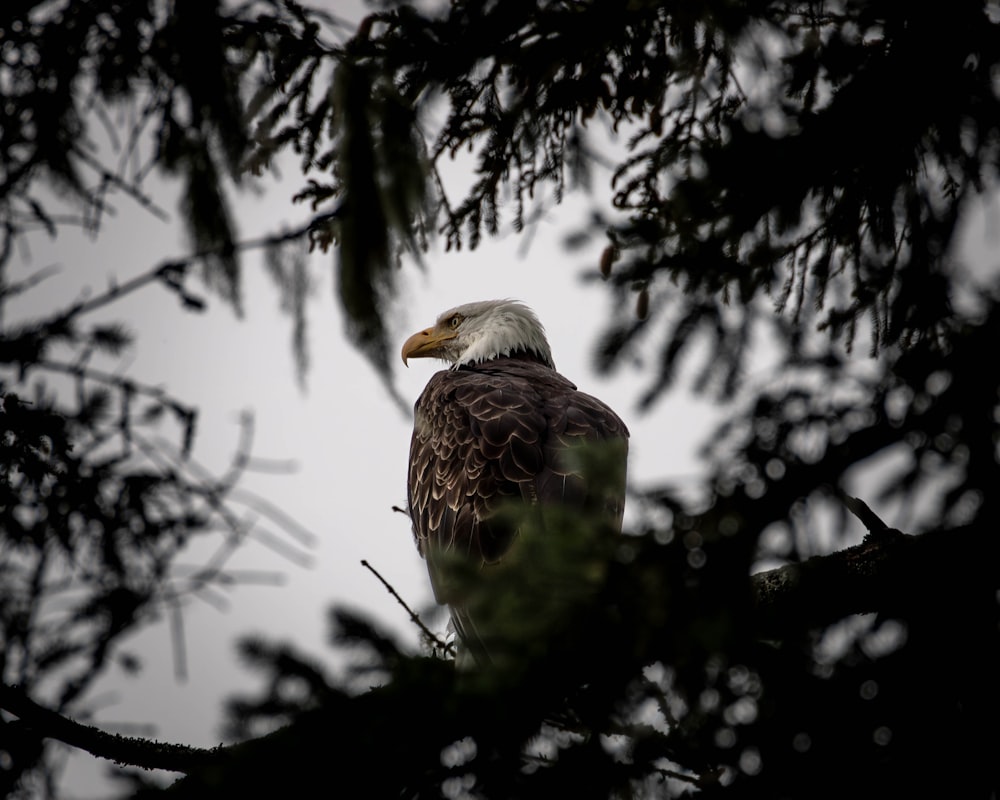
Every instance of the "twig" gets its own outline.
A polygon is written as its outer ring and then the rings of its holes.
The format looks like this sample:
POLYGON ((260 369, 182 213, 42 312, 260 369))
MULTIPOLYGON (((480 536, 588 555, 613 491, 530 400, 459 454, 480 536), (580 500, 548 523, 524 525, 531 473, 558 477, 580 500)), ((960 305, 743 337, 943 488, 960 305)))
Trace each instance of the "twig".
MULTIPOLYGON (((54 263, 39 269, 34 273, 22 280, 15 283, 6 284, 0 283, 0 296, 9 297, 22 293, 29 290, 60 271, 60 267, 54 263)), ((3 260, 2 255, 0 257, 0 264, 3 260)))
POLYGON ((878 517, 863 501, 858 498, 850 496, 843 496, 843 502, 847 507, 865 526, 869 532, 874 533, 886 530, 888 528, 887 524, 878 517))
POLYGON ((654 771, 662 777, 684 782, 700 788, 704 788, 718 784, 720 776, 722 772, 721 768, 713 770, 703 775, 690 775, 670 769, 664 768, 659 768, 654 771))
MULTIPOLYGON (((169 286, 173 286, 171 278, 182 277, 191 264, 222 252, 222 248, 218 247, 195 252, 178 259, 164 260, 149 270, 123 283, 114 285, 106 291, 91 298, 79 300, 41 324, 50 328, 64 326, 69 320, 103 307, 151 283, 162 282, 169 286)), ((265 236, 233 243, 233 251, 240 252, 264 248, 299 239, 308 234, 315 223, 329 215, 321 214, 314 217, 298 227, 283 233, 265 236)))
POLYGON ((375 576, 404 609, 408 614, 411 620, 421 631, 434 646, 449 654, 454 655, 454 648, 453 644, 445 642, 429 629, 416 612, 412 610, 396 591, 367 560, 362 559, 361 564, 375 576))
POLYGON ((904 534, 895 528, 891 528, 872 511, 865 502, 856 497, 844 495, 842 499, 847 508, 862 522, 868 531, 868 536, 876 536, 880 537, 891 536, 903 536, 904 534))
POLYGON ((118 374, 80 364, 46 359, 40 359, 34 363, 37 368, 51 372, 64 374, 114 387, 128 393, 141 394, 169 407, 182 416, 189 418, 197 413, 196 408, 186 406, 170 397, 168 393, 161 387, 142 383, 130 378, 123 377, 118 374))
MULTIPOLYGON (((111 185, 124 192, 141 206, 145 210, 161 221, 169 221, 170 217, 167 211, 161 208, 136 185, 109 170, 95 158, 80 147, 75 147, 71 150, 79 159, 95 171, 103 183, 111 185)), ((103 199, 99 203, 103 208, 103 199)))

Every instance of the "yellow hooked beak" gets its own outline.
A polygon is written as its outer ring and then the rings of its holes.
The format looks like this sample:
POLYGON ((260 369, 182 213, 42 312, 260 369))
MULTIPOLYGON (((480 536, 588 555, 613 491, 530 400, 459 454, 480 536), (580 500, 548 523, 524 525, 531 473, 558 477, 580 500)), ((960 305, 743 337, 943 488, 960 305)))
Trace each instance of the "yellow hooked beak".
POLYGON ((408 358, 434 357, 439 347, 448 340, 454 339, 457 335, 453 329, 438 325, 418 332, 409 337, 403 344, 401 354, 404 365, 408 365, 408 358))

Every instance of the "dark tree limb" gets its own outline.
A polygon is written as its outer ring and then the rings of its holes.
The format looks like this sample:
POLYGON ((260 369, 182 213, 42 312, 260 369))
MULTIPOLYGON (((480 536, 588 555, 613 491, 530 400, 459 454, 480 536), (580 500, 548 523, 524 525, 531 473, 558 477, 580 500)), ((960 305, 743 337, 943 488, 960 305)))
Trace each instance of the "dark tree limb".
MULTIPOLYGON (((973 589, 991 599, 1000 585, 1000 563, 997 538, 972 527, 932 532, 917 536, 869 536, 863 543, 840 551, 753 575, 750 579, 757 636, 766 639, 780 639, 832 623, 849 615, 877 612, 904 616, 915 608, 940 608, 947 614, 956 595, 973 589)), ((251 743, 206 749, 111 734, 73 721, 34 702, 17 688, 0 684, 0 708, 19 718, 21 724, 43 737, 53 738, 107 760, 144 768, 169 770, 188 774, 228 762, 251 743)))
POLYGON ((224 748, 203 749, 114 734, 75 721, 36 703, 16 687, 0 684, 0 708, 18 717, 23 726, 41 736, 54 739, 86 751, 93 755, 119 763, 149 769, 161 769, 184 773, 219 762, 224 748))
POLYGON ((1000 585, 997 537, 977 529, 967 528, 936 531, 910 537, 888 528, 880 529, 862 517, 871 534, 861 544, 827 555, 813 558, 754 575, 751 580, 758 633, 764 638, 782 638, 791 633, 830 624, 849 615, 879 612, 887 614, 902 613, 908 608, 925 608, 927 604, 948 599, 972 586, 993 593, 1000 585))

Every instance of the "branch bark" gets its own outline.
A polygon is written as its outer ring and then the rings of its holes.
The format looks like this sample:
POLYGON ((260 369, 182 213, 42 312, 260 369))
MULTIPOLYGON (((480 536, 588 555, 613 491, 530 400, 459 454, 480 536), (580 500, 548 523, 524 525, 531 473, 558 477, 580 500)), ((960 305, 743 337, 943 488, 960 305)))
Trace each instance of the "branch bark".
POLYGON ((149 769, 160 769, 185 773, 218 762, 224 755, 224 748, 203 749, 108 733, 98 728, 80 723, 36 703, 16 687, 0 684, 0 708, 19 718, 22 725, 41 736, 58 740, 96 756, 122 764, 149 769))
POLYGON ((996 535, 979 529, 963 528, 937 531, 911 536, 875 525, 862 543, 828 555, 813 558, 754 575, 751 580, 758 631, 762 638, 783 638, 791 633, 830 624, 849 615, 877 612, 889 615, 906 613, 929 604, 953 599, 956 593, 985 592, 993 596, 1000 585, 1000 549, 996 535))

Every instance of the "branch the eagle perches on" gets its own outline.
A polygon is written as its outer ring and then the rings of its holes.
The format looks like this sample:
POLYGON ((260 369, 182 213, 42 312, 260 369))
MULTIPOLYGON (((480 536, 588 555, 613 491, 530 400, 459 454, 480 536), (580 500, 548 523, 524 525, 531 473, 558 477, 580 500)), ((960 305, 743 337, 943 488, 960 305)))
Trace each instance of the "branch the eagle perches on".
MULTIPOLYGON (((855 614, 878 612, 891 615, 894 608, 901 608, 919 592, 926 602, 934 603, 937 591, 945 592, 956 581, 965 583, 968 570, 982 569, 993 572, 992 587, 1000 587, 996 537, 972 528, 944 529, 910 537, 887 526, 857 498, 843 498, 846 505, 870 530, 863 543, 828 554, 756 574, 750 578, 753 606, 751 618, 759 638, 769 640, 787 638, 855 614)), ((19 719, 19 724, 40 737, 51 738, 109 760, 138 767, 192 773, 227 762, 250 742, 205 749, 117 735, 74 721, 35 702, 15 686, 0 685, 0 708, 19 719)))

